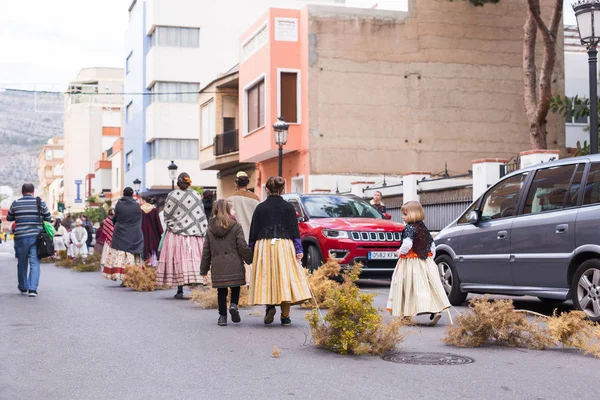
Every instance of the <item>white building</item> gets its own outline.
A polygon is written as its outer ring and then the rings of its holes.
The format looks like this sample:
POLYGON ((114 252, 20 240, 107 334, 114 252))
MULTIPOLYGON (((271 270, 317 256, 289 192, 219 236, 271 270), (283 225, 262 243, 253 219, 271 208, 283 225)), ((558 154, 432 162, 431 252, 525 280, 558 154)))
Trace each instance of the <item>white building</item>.
POLYGON ((76 79, 70 83, 68 90, 69 94, 65 95, 64 132, 65 149, 64 154, 64 203, 67 211, 79 211, 85 209, 85 200, 94 193, 92 186, 97 161, 102 159, 103 154, 121 135, 123 96, 123 70, 115 68, 87 68, 81 70, 76 79))

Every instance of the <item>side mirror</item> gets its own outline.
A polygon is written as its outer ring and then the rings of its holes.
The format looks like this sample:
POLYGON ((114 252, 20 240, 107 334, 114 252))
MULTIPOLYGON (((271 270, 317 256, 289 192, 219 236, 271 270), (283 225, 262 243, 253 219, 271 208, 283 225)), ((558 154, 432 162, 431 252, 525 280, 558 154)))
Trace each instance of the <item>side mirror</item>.
POLYGON ((298 222, 305 222, 305 218, 302 216, 301 216, 299 212, 296 212, 296 215, 298 222))
POLYGON ((384 219, 389 220, 393 219, 392 218, 392 216, 390 214, 386 213, 383 214, 384 219))
POLYGON ((478 223, 480 218, 479 213, 478 211, 471 211, 467 216, 467 222, 473 225, 477 225, 478 223))

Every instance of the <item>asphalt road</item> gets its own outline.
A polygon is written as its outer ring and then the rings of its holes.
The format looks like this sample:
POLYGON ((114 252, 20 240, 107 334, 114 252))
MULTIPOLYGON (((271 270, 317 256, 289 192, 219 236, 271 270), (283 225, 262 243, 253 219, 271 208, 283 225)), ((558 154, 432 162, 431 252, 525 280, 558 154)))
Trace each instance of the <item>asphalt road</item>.
MULTIPOLYGON (((475 362, 467 365, 437 366, 417 366, 387 362, 378 357, 340 356, 309 345, 307 322, 303 321, 304 311, 296 307, 292 309, 293 326, 285 328, 277 324, 267 327, 262 325, 262 308, 242 309, 242 324, 218 328, 216 310, 200 310, 190 302, 174 300, 172 291, 137 293, 102 279, 100 273, 78 273, 43 264, 39 298, 21 297, 16 288, 16 262, 12 255, 12 247, 2 244, 0 248, 0 399, 56 400, 69 399, 342 399, 431 399, 435 398, 488 399, 568 399, 597 397, 597 384, 600 377, 600 361, 572 351, 553 350, 539 351, 490 347, 478 349, 457 349, 441 343, 447 318, 434 328, 410 328, 412 333, 399 350, 405 352, 413 351, 451 353, 475 358, 475 362), (281 358, 272 358, 274 344, 281 349, 281 358)), ((386 282, 361 282, 363 290, 377 293, 376 304, 383 308, 387 292, 386 282)), ((518 301, 518 307, 549 313, 536 299, 518 301)))

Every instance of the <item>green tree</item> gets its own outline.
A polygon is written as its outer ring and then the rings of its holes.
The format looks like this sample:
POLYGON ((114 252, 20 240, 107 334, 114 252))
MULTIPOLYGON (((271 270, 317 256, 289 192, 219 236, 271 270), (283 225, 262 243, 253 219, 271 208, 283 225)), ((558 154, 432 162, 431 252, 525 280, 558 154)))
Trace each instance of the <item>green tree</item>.
MULTIPOLYGON (((563 0, 552 0, 553 7, 549 26, 544 21, 541 14, 540 0, 527 0, 528 8, 524 28, 523 57, 524 91, 524 103, 529 124, 529 135, 532 149, 547 149, 547 123, 546 119, 550 108, 550 101, 552 97, 552 77, 557 56, 556 47, 558 40, 559 29, 562 25, 563 0), (541 35, 543 47, 543 58, 538 78, 538 69, 536 63, 536 47, 538 31, 541 35)), ((475 6, 482 6, 499 3, 501 0, 466 0, 475 6)))
MULTIPOLYGON (((576 119, 587 118, 590 114, 590 103, 589 98, 575 96, 573 97, 564 96, 564 97, 556 96, 551 99, 550 106, 550 110, 554 113, 562 115, 568 119, 572 118, 576 119)), ((590 154, 590 144, 585 140, 584 143, 577 142, 577 148, 575 154, 577 156, 590 154)), ((588 125, 585 130, 589 132, 590 128, 588 125)), ((600 139, 600 129, 598 133, 600 139)), ((598 104, 600 105, 600 100, 598 104)))

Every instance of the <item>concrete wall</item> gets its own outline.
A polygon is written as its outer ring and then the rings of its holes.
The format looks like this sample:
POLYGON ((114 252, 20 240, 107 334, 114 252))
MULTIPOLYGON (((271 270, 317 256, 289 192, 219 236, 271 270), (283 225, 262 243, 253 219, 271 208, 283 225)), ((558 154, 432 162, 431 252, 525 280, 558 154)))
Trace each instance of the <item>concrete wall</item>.
MULTIPOLYGON (((451 171, 464 172, 471 168, 471 160, 484 157, 509 158, 530 147, 523 98, 522 47, 526 2, 521 0, 503 0, 497 4, 475 7, 466 2, 452 2, 445 0, 410 0, 408 13, 376 10, 362 10, 309 6, 309 112, 310 174, 362 173, 381 174, 400 174, 412 170, 443 171, 446 162, 451 171)), ((565 144, 564 120, 559 115, 549 114, 548 139, 549 147, 563 149, 565 144)), ((561 28, 553 89, 555 94, 563 95, 564 82, 561 28)), ((543 15, 549 16, 550 0, 542 0, 543 15)), ((538 65, 542 62, 539 51, 538 65)))

